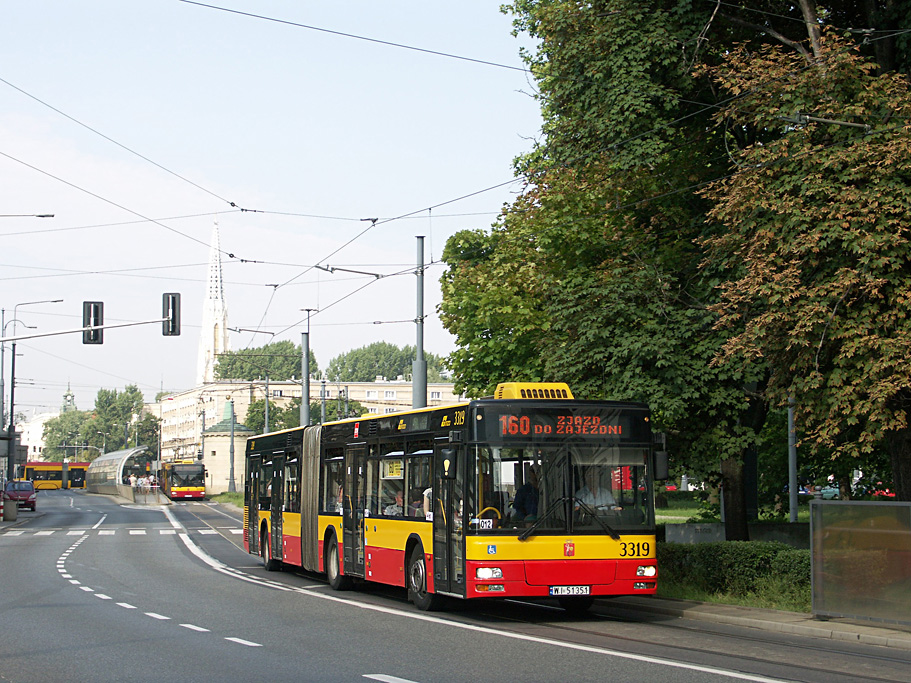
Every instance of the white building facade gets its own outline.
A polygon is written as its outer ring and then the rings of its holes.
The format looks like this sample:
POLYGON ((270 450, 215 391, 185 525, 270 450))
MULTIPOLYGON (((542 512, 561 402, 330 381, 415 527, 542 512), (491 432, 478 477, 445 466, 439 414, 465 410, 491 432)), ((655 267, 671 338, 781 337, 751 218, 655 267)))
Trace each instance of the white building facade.
MULTIPOLYGON (((208 473, 207 491, 217 493, 228 490, 231 438, 225 425, 230 426, 230 411, 234 412, 235 428, 233 458, 236 491, 243 491, 243 461, 246 438, 253 434, 244 424, 252 401, 263 400, 268 391, 270 406, 286 408, 294 398, 300 398, 303 389, 299 381, 268 382, 257 381, 219 380, 163 397, 159 403, 146 405, 146 411, 161 420, 161 457, 163 461, 202 457, 208 473), (217 434, 210 432, 217 426, 217 434)), ((412 383, 402 380, 390 381, 380 380, 372 382, 333 383, 310 380, 310 403, 331 402, 344 406, 345 397, 362 405, 366 414, 384 414, 411 409, 413 393, 412 383)), ((433 407, 454 404, 464 399, 454 393, 452 384, 429 384, 427 388, 427 407, 433 407)), ((311 408, 311 420, 318 423, 320 408, 311 408)))

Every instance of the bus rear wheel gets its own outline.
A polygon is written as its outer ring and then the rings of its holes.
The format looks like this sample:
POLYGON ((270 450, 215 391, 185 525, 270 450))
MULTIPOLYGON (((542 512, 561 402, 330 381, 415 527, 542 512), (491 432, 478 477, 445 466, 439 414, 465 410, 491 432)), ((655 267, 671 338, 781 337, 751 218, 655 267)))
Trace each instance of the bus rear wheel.
POLYGON ((337 540, 333 537, 330 541, 325 557, 326 572, 329 584, 332 589, 338 591, 351 590, 353 583, 350 577, 341 574, 337 540))
POLYGON ((444 606, 445 600, 442 596, 429 593, 427 589, 427 577, 426 564, 422 547, 417 545, 413 550, 408 564, 407 585, 409 598, 417 608, 423 611, 434 611, 439 610, 444 606))
POLYGON ((265 571, 276 571, 280 568, 281 562, 272 558, 271 553, 271 542, 268 531, 261 534, 260 538, 261 550, 261 555, 263 559, 264 567, 265 571))

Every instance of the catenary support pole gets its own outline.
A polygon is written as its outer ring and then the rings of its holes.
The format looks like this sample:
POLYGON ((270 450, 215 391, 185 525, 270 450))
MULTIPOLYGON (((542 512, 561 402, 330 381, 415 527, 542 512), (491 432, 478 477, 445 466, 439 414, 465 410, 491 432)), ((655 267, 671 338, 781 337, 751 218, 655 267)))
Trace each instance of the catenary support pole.
POLYGON ((424 236, 417 236, 417 297, 416 326, 416 357, 413 362, 412 379, 412 408, 418 408, 427 407, 427 365, 424 354, 424 236))

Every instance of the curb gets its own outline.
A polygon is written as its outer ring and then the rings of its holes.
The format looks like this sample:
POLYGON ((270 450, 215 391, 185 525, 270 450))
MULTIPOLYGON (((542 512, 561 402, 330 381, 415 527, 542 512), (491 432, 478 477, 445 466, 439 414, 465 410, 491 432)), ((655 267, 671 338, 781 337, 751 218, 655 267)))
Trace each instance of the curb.
POLYGON ((627 610, 758 629, 771 632, 893 648, 911 651, 911 631, 904 631, 899 627, 864 623, 843 619, 819 620, 808 614, 678 600, 643 598, 613 598, 601 604, 627 610))

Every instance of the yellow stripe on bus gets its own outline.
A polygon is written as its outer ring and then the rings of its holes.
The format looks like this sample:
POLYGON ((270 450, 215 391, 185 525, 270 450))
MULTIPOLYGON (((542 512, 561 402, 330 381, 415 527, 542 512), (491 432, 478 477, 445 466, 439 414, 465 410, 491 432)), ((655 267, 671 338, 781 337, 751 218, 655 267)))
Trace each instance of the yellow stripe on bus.
POLYGON ((577 559, 624 559, 628 558, 649 559, 655 558, 655 537, 646 535, 625 536, 618 541, 602 536, 587 536, 567 534, 559 536, 533 536, 524 541, 519 541, 517 537, 503 536, 471 536, 466 539, 466 559, 474 561, 518 560, 577 559))

